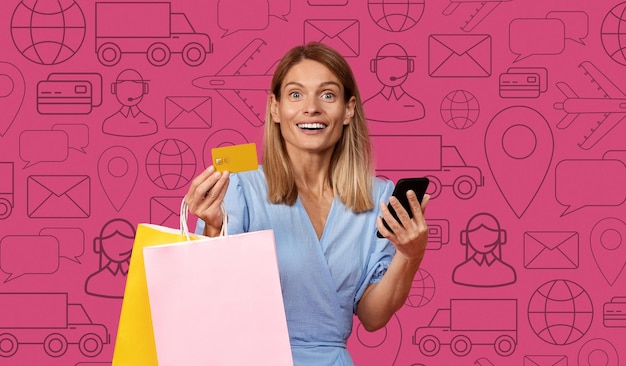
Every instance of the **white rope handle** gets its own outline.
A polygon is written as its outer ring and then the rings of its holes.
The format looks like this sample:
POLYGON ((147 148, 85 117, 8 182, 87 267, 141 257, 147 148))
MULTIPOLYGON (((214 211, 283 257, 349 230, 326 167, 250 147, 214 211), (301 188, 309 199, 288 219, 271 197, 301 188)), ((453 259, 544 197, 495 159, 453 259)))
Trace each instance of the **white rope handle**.
POLYGON ((220 206, 222 212, 223 220, 222 226, 220 232, 220 236, 228 236, 228 217, 224 203, 222 202, 220 206))
POLYGON ((181 202, 180 213, 180 217, 179 215, 180 220, 179 225, 181 233, 186 236, 187 240, 190 241, 189 231, 187 222, 188 218, 188 206, 185 201, 184 198, 181 202))
MULTIPOLYGON (((180 230, 182 234, 186 236, 187 241, 191 241, 188 225, 188 216, 189 210, 184 198, 181 203, 180 212, 180 230)), ((220 206, 222 213, 223 217, 223 221, 222 226, 220 232, 220 236, 228 236, 228 217, 224 203, 222 202, 220 206)))

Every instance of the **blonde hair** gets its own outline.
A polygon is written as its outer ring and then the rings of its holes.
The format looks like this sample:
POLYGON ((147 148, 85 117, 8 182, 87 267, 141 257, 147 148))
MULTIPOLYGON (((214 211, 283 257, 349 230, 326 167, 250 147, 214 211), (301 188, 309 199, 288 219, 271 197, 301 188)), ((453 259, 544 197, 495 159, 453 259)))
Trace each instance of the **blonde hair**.
POLYGON ((271 113, 271 95, 280 100, 282 83, 288 71, 295 65, 306 59, 316 61, 324 65, 339 79, 344 89, 344 102, 348 102, 352 96, 356 99, 354 114, 350 123, 344 127, 343 133, 333 152, 328 174, 333 191, 346 206, 356 212, 361 212, 373 209, 372 187, 374 175, 369 134, 359 91, 352 70, 344 58, 335 50, 317 41, 301 46, 295 47, 288 51, 278 64, 273 76, 266 110, 263 163, 268 186, 268 198, 270 202, 292 205, 297 201, 298 193, 292 167, 279 126, 273 119, 271 113))

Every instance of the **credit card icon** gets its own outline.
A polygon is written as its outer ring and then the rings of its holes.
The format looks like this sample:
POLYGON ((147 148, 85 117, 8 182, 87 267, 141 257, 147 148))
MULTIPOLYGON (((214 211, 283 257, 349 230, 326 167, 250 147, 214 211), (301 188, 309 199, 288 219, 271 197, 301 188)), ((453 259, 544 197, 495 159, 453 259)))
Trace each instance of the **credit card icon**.
POLYGON ((41 114, 87 114, 91 113, 93 107, 101 105, 102 99, 102 79, 100 74, 94 73, 53 73, 49 75, 47 80, 41 81, 37 84, 37 111, 41 114))
POLYGON ((501 74, 499 78, 499 95, 503 98, 535 98, 539 97, 541 93, 547 91, 547 70, 544 68, 538 68, 517 67, 513 68, 509 68, 506 73, 501 74))
POLYGON ((605 327, 626 327, 626 297, 613 297, 611 301, 604 304, 603 311, 603 323, 605 327))
POLYGON ((246 143, 248 144, 243 144, 220 147, 211 149, 212 158, 213 164, 216 170, 221 172, 226 171, 233 173, 254 170, 258 169, 258 159, 255 143, 246 143))

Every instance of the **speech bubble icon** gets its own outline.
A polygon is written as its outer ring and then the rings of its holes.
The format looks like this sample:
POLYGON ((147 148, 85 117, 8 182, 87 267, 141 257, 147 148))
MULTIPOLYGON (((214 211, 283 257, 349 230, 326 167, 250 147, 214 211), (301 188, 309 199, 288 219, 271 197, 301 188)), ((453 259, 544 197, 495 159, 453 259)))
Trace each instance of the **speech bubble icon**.
POLYGON ((25 130, 20 135, 19 147, 20 151, 20 158, 28 163, 23 167, 25 169, 41 162, 58 162, 65 161, 68 156, 68 147, 69 141, 67 133, 63 131, 35 130, 25 130))
POLYGON ((512 21, 509 27, 509 47, 512 52, 518 56, 513 62, 518 62, 533 55, 552 55, 561 53, 564 49, 565 45, 565 25, 561 19, 533 19, 519 18, 512 21))
POLYGON ((548 18, 558 19, 562 21, 565 26, 565 39, 569 39, 580 44, 585 45, 583 40, 588 36, 589 30, 589 18, 587 13, 582 11, 551 11, 545 16, 548 18))
POLYGON ((269 24, 269 17, 270 13, 268 0, 246 0, 244 7, 241 2, 229 0, 219 0, 217 7, 218 26, 226 31, 222 36, 223 38, 240 30, 261 30, 266 28, 269 24))
POLYGON ((25 274, 50 274, 56 272, 59 266, 59 242, 54 236, 42 235, 10 235, 4 237, 0 242, 0 269, 10 275, 4 282, 13 280, 25 274))
POLYGON ((269 15, 276 17, 282 20, 287 21, 286 17, 291 11, 291 0, 272 0, 268 2, 269 4, 269 15))
POLYGON ((53 131, 63 131, 67 134, 68 138, 68 147, 76 150, 82 153, 86 153, 85 149, 89 144, 89 129, 87 125, 81 124, 55 124, 52 128, 53 131))
POLYGON ((44 228, 40 230, 39 234, 43 236, 50 236, 54 237, 58 240, 60 248, 59 249, 59 257, 65 258, 77 263, 81 263, 78 258, 84 254, 85 247, 84 244, 84 232, 79 228, 44 228))
POLYGON ((559 162, 555 170, 555 190, 557 201, 567 207, 561 216, 568 214, 587 206, 618 206, 626 201, 626 165, 621 160, 605 159, 601 160, 593 159, 572 159, 559 162), (584 178, 580 175, 584 171, 584 178))
POLYGON ((626 166, 626 150, 609 150, 604 153, 602 158, 605 160, 611 159, 612 160, 619 160, 623 162, 626 166))

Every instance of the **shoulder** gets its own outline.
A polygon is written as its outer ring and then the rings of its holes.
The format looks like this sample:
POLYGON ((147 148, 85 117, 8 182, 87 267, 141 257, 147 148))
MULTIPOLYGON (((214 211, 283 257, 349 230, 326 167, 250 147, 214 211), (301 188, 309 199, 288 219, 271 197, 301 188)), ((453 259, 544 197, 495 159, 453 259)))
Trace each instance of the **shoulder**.
POLYGON ((395 185, 392 180, 386 179, 382 179, 375 176, 373 186, 373 195, 375 199, 382 200, 380 199, 387 200, 391 196, 395 185))
POLYGON ((258 169, 249 171, 234 173, 230 174, 230 184, 244 189, 249 189, 253 190, 266 189, 267 185, 265 175, 261 165, 258 169))

